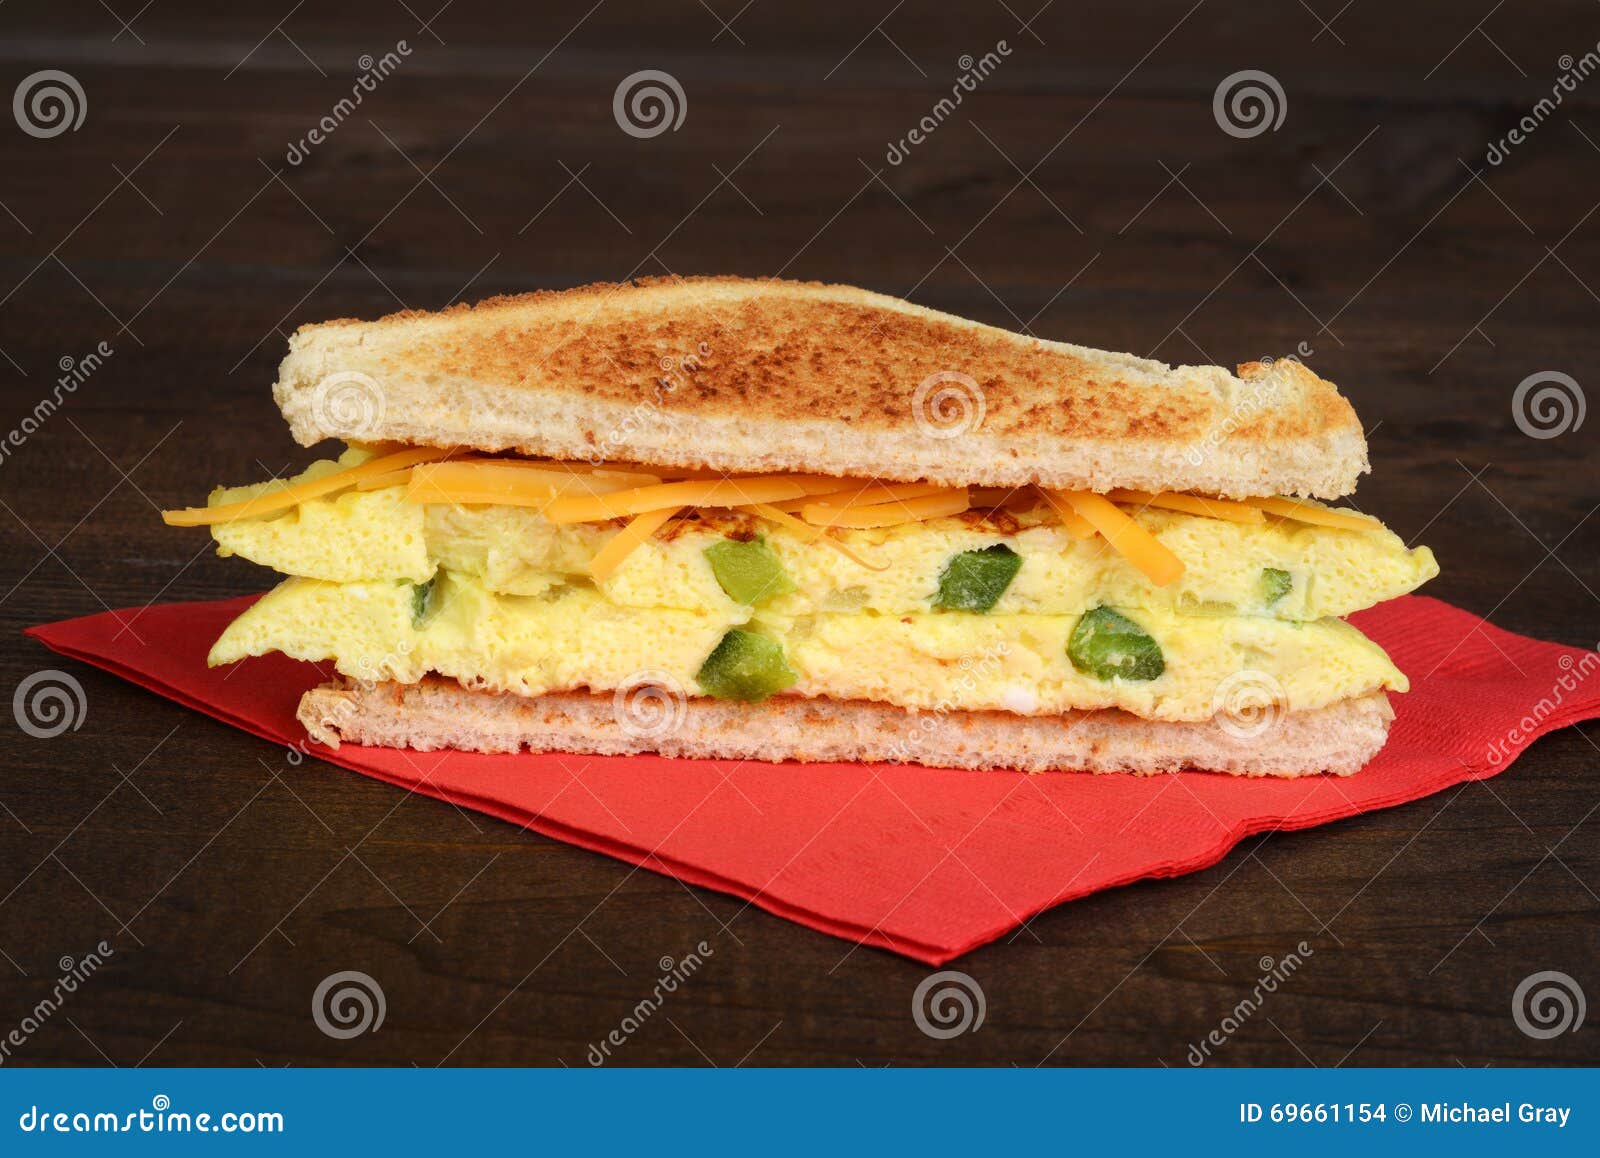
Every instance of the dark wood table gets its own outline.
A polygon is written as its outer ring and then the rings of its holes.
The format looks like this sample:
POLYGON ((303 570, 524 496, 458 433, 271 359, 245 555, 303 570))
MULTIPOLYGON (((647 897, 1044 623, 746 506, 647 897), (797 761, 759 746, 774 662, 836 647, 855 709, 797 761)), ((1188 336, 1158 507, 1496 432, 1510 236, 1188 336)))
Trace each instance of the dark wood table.
POLYGON ((310 761, 282 775, 282 751, 19 638, 25 625, 122 606, 260 590, 267 576, 160 525, 156 511, 309 459, 290 442, 267 392, 288 333, 299 323, 633 275, 727 272, 849 281, 1036 334, 1182 361, 1234 362, 1297 352, 1347 391, 1368 427, 1374 468, 1361 504, 1436 550, 1445 572, 1428 590, 1514 631, 1591 647, 1600 636, 1600 418, 1545 439, 1518 429, 1512 394, 1530 374, 1561 371, 1592 397, 1600 317, 1600 81, 1577 82, 1556 107, 1532 111, 1600 36, 1594 5, 1334 4, 1022 4, 645 2, 407 5, 76 4, 13 1, 0 10, 6 85, 48 68, 69 73, 87 101, 82 126, 48 138, 0 130, 0 425, 12 430, 103 342, 110 352, 0 464, 0 691, 45 667, 68 666, 87 692, 82 728, 41 741, 6 723, 0 803, 0 1037, 49 993, 59 964, 107 941, 115 956, 8 1056, 9 1064, 585 1064, 585 1051, 636 1006, 665 956, 706 937, 715 958, 616 1054, 618 1064, 1186 1064, 1187 1052, 1252 992, 1260 959, 1306 940, 1316 955, 1214 1054, 1215 1064, 1544 1064, 1600 1061, 1595 1027, 1539 1041, 1514 1024, 1512 993, 1527 975, 1557 969, 1600 998, 1600 752, 1592 725, 1542 739, 1502 777, 1308 832, 1251 839, 1211 870, 1111 891, 1039 916, 1025 933, 956 961, 988 996, 982 1030, 941 1042, 917 1030, 910 1001, 927 968, 802 929, 751 907, 310 761), (381 979, 388 1007, 382 1031, 340 1041, 319 1032, 308 1007, 320 979, 355 966, 381 979), (684 123, 652 138, 622 132, 611 103, 622 78, 647 68, 670 73, 684 92, 684 123), (1283 122, 1251 136, 1222 131, 1212 100, 1224 77, 1254 68, 1282 87, 1283 122), (1528 115, 1535 127, 1492 165, 1489 149, 1528 115), (989 75, 941 108, 964 69, 989 75))

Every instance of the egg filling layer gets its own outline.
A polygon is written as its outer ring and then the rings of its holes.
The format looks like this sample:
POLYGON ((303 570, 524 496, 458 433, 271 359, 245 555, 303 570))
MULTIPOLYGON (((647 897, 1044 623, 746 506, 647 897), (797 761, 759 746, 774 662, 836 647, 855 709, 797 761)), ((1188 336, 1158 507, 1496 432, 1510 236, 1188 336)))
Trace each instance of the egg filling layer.
POLYGON ((1153 720, 1204 721, 1219 712, 1218 695, 1243 673, 1260 682, 1285 710, 1312 709, 1383 688, 1404 692, 1408 682, 1375 644, 1336 618, 1304 623, 1254 616, 1182 616, 1166 610, 1124 608, 1090 613, 1133 625, 1144 652, 1113 633, 1111 651, 1084 644, 1081 627, 1088 616, 935 612, 896 616, 859 612, 790 616, 762 610, 712 611, 624 606, 588 586, 563 587, 534 597, 491 592, 479 578, 444 572, 428 587, 389 580, 338 583, 300 578, 287 579, 229 626, 210 653, 212 665, 277 650, 302 660, 332 660, 340 673, 356 679, 413 682, 433 671, 472 686, 527 695, 583 688, 602 692, 638 683, 642 675, 690 694, 741 694, 726 672, 709 670, 731 633, 737 645, 760 639, 781 676, 757 690, 886 702, 912 709, 1002 710, 1028 715, 1116 707, 1153 720))
MULTIPOLYGON (((830 529, 827 542, 809 541, 792 528, 743 512, 701 511, 696 518, 668 523, 594 584, 609 602, 627 607, 681 609, 727 616, 741 605, 720 580, 707 551, 724 542, 764 541, 781 567, 782 579, 757 593, 762 609, 789 616, 851 611, 899 615, 940 610, 941 579, 956 555, 1003 546, 1021 562, 988 611, 1000 615, 1077 615, 1099 605, 1205 614, 1240 614, 1302 621, 1342 616, 1412 590, 1437 574, 1438 566, 1427 547, 1411 549, 1386 529, 1357 532, 1276 519, 1252 525, 1152 508, 1127 510, 1133 519, 1185 564, 1180 578, 1158 588, 1102 538, 1080 539, 1064 528, 1047 505, 1017 510, 998 508, 877 529, 830 529)), ((315 498, 276 515, 216 524, 212 529, 222 555, 237 555, 292 576, 336 582, 388 580, 424 583, 440 569, 475 578, 492 592, 531 597, 574 582, 590 582, 592 561, 618 533, 618 521, 555 524, 531 507, 408 502, 404 485, 315 498)), ((250 500, 278 483, 216 490, 211 506, 250 500)), ((320 462, 290 482, 326 475, 358 459, 355 452, 339 462, 320 462)))
POLYGON ((689 694, 756 702, 776 693, 877 701, 920 710, 999 710, 1028 715, 1118 707, 1150 720, 1205 721, 1244 702, 1297 712, 1384 690, 1406 691, 1407 681, 1379 648, 1338 617, 1411 590, 1437 573, 1437 563, 1366 516, 1281 497, 1232 502, 1192 495, 991 490, 793 475, 735 479, 646 473, 646 469, 454 457, 457 452, 419 447, 348 451, 289 480, 213 491, 207 507, 167 513, 171 523, 210 526, 221 555, 238 555, 291 576, 228 627, 208 657, 216 665, 272 651, 333 664, 348 678, 413 683, 434 672, 474 687, 526 695, 663 683, 689 694))

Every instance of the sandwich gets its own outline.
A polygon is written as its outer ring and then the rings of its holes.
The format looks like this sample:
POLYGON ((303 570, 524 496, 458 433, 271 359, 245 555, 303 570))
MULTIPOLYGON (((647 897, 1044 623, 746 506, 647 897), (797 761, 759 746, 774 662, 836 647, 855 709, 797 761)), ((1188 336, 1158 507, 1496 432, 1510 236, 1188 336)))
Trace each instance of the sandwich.
POLYGON ((773 761, 896 761, 951 768, 1152 773, 1195 769, 1246 775, 1353 774, 1382 747, 1406 676, 1344 616, 1414 589, 1437 573, 1436 560, 1341 500, 1369 468, 1362 426, 1337 388, 1296 360, 1184 367, 1021 335, 848 286, 718 277, 648 280, 497 298, 472 306, 304 326, 293 335, 273 395, 297 443, 344 445, 292 477, 213 490, 205 506, 165 512, 169 525, 208 527, 218 548, 286 576, 225 629, 208 656, 214 666, 273 652, 332 665, 335 679, 304 694, 297 716, 316 742, 491 752, 545 751, 773 761))

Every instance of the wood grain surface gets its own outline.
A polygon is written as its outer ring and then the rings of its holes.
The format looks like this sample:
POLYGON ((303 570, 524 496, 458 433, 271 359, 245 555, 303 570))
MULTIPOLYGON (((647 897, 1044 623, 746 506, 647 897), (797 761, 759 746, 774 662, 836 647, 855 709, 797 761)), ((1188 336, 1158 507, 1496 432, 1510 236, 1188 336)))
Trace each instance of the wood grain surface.
POLYGON ((1519 428, 1512 394, 1531 374, 1561 372, 1593 396, 1600 299, 1600 79, 1561 84, 1600 37, 1594 4, 1311 3, 972 3, 489 3, 417 4, 273 5, 12 0, 0 10, 0 71, 10 92, 41 69, 67 72, 84 93, 84 123, 50 138, 0 125, 0 426, 13 431, 101 341, 111 353, 0 461, 0 692, 44 668, 68 666, 88 698, 82 727, 46 741, 5 720, 0 768, 0 1038, 49 994, 60 963, 107 941, 115 956, 5 1058, 8 1064, 586 1064, 586 1054, 650 992, 660 960, 707 940, 716 955, 614 1054, 614 1064, 1188 1064, 1188 1052, 1251 995, 1264 957, 1312 946, 1306 966, 1213 1049, 1211 1065, 1600 1063, 1600 1030, 1530 1038, 1512 1015, 1519 981, 1555 969, 1600 998, 1600 728, 1575 728, 1542 740, 1501 777, 1305 833, 1254 838, 1207 872, 1110 891, 1041 915, 1015 936, 956 961, 987 997, 982 1028, 942 1041, 917 1029, 911 999, 927 968, 829 938, 712 894, 310 761, 288 768, 280 750, 20 639, 23 626, 101 609, 261 590, 268 576, 161 525, 156 511, 309 459, 290 442, 267 392, 289 331, 302 322, 634 275, 726 272, 845 280, 1032 333, 1180 361, 1238 362, 1295 352, 1345 389, 1368 427, 1374 468, 1358 497, 1406 537, 1429 542, 1445 570, 1428 590, 1515 631, 1592 647, 1600 636, 1600 417, 1545 438, 1519 428), (379 978, 388 1004, 383 1028, 346 1041, 324 1035, 310 1013, 318 981, 345 968, 379 978), (618 84, 641 69, 668 72, 684 92, 683 124, 651 138, 624 133, 612 110, 618 84), (1213 96, 1238 71, 1263 70, 1282 88, 1282 123, 1250 136, 1223 131, 1213 96), (343 111, 368 58, 393 52, 399 67, 343 111), (989 52, 999 66, 940 112, 965 68, 989 52), (290 147, 326 116, 335 128, 291 164, 290 147), (1535 127, 1495 164, 1489 150, 1526 116, 1535 127), (935 127, 896 164, 887 155, 925 117, 935 127))

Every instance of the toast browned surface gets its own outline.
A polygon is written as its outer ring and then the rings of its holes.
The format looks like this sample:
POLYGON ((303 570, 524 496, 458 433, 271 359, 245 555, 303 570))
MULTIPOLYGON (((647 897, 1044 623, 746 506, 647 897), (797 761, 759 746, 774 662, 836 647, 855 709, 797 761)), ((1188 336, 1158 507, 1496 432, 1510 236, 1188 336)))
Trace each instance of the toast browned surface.
POLYGON ((430 677, 417 684, 338 682, 305 692, 297 714, 313 740, 335 747, 342 741, 372 746, 510 753, 526 750, 608 755, 651 753, 690 758, 815 762, 913 763, 933 767, 1151 774, 1193 769, 1252 776, 1294 777, 1322 773, 1350 775, 1366 764, 1384 744, 1393 712, 1382 692, 1303 712, 1291 712, 1247 726, 1218 719, 1198 724, 1147 721, 1113 709, 1033 718, 1004 712, 912 712, 872 702, 778 697, 756 705, 652 694, 647 688, 616 695, 565 693, 531 697, 466 689, 454 681, 430 677))
POLYGON ((715 277, 648 280, 497 298, 436 313, 409 311, 369 322, 344 319, 298 329, 274 391, 296 440, 392 441, 736 472, 800 471, 972 485, 1189 490, 1239 497, 1284 493, 1333 498, 1349 493, 1368 466, 1362 428, 1337 388, 1294 360, 1244 363, 1236 376, 1217 366, 1183 367, 1020 335, 850 286, 715 277))

